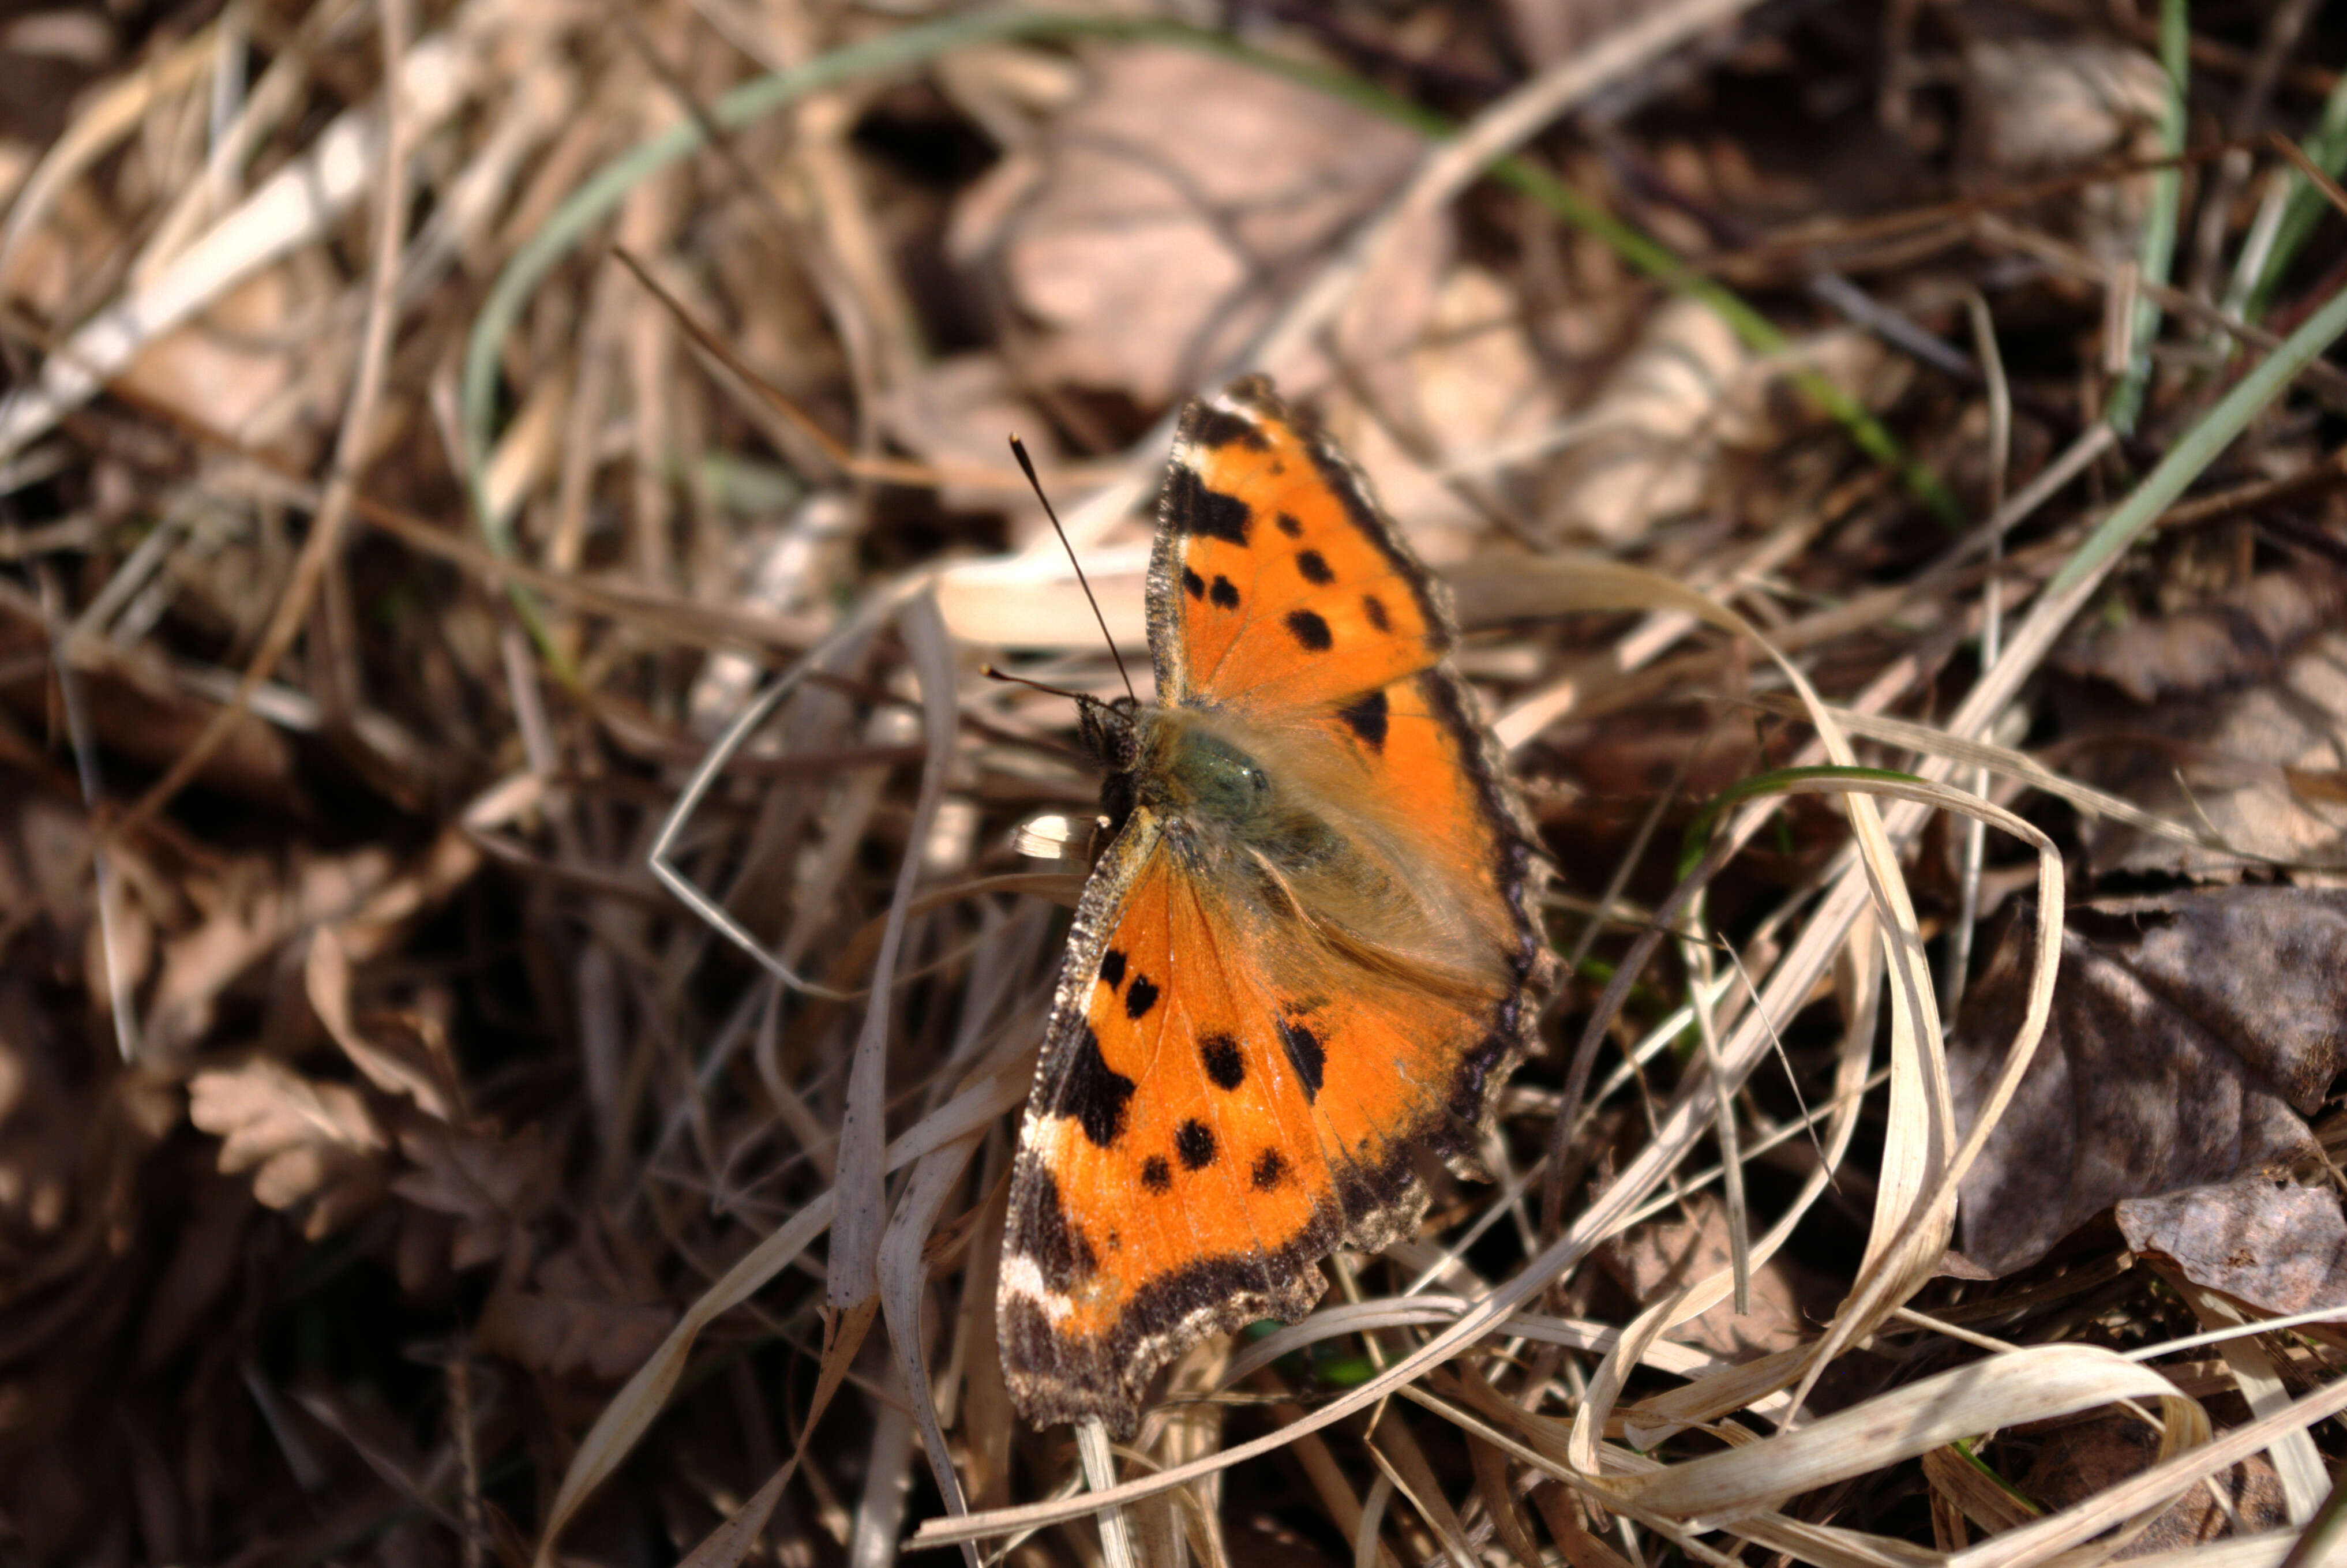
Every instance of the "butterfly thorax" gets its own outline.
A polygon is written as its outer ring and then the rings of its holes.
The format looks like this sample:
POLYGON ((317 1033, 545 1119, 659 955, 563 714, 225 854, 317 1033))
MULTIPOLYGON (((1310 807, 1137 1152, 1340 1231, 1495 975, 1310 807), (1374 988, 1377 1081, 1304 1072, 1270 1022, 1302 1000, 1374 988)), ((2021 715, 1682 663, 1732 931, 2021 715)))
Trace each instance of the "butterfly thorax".
POLYGON ((1344 846, 1316 804, 1283 782, 1260 754, 1272 747, 1234 723, 1186 707, 1133 704, 1113 712, 1103 723, 1103 811, 1118 829, 1137 807, 1149 813, 1177 851, 1196 861, 1255 863, 1266 873, 1305 874, 1339 856, 1344 846))

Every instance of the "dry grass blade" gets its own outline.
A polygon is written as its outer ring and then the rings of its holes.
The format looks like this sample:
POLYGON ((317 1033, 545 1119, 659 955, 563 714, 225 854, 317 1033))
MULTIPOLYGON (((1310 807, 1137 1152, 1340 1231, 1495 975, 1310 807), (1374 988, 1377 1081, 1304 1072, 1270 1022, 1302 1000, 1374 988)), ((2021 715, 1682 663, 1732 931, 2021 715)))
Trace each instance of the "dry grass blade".
POLYGON ((942 799, 957 730, 956 682, 946 633, 933 597, 924 593, 907 601, 897 617, 920 684, 925 753, 921 784, 870 985, 863 1024, 851 1059, 835 1190, 842 1194, 829 1258, 827 1295, 833 1309, 844 1311, 870 1300, 878 1291, 879 1251, 887 1219, 882 1165, 885 1128, 886 1056, 890 1041, 889 1011, 904 932, 923 855, 942 799))
POLYGON ((2001 1426, 2045 1419, 2127 1399, 2162 1401, 2173 1424, 2188 1405, 2161 1376, 2108 1352, 2086 1346, 2028 1347, 1891 1391, 1859 1406, 1731 1450, 1663 1468, 1630 1484, 1627 1493, 1648 1509, 1687 1519, 1730 1521, 1741 1513, 1772 1508, 1787 1497, 2001 1426))

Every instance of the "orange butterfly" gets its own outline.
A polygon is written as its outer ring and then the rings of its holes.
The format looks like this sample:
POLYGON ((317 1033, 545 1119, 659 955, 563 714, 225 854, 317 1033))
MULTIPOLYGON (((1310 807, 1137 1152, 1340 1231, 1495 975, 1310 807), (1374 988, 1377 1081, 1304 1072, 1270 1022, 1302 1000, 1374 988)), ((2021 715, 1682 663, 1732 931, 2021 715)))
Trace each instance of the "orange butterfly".
POLYGON ((1533 910, 1544 866, 1471 693, 1445 657, 1457 638, 1443 589, 1411 553, 1348 459, 1251 376, 1184 410, 1163 490, 1147 593, 1157 702, 1081 700, 1081 737, 1107 771, 1102 804, 1114 833, 1079 905, 1016 1159, 998 1304, 1000 1348, 1012 1398, 1035 1425, 1093 1419, 1128 1437, 1150 1376, 1200 1338, 1267 1316, 1296 1322, 1322 1294, 1318 1261, 1339 1245, 1374 1253, 1415 1232, 1429 1200, 1412 1155, 1430 1148, 1469 1175, 1501 1087, 1523 1050, 1553 963, 1533 910))

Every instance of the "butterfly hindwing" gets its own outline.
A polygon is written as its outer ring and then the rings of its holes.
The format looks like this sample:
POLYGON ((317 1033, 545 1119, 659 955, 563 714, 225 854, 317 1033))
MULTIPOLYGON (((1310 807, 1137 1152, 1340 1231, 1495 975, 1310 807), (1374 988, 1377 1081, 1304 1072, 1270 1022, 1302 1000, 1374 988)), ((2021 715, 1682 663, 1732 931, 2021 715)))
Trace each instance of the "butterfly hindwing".
POLYGON ((1134 856, 1084 900, 1104 920, 1071 946, 1060 1009, 1020 1137, 1000 1306, 1006 1368, 1020 1406, 1037 1420, 1101 1419, 1128 1433, 1148 1378, 1168 1358, 1206 1334, 1268 1317, 1297 1320, 1322 1293, 1317 1261, 1338 1244, 1377 1251, 1415 1230, 1427 1198, 1409 1155, 1418 1145, 1446 1145, 1480 1110, 1481 1082, 1461 1071, 1489 1021, 1460 1009, 1430 1010, 1405 987, 1353 984, 1340 993, 1275 979, 1247 956, 1279 935, 1193 876, 1143 816, 1130 823, 1118 846, 1134 856))
POLYGON ((1268 1062, 1240 1021, 1221 956, 1228 946, 1146 813, 1133 818, 1103 860, 1081 906, 1038 1081, 1021 1130, 1000 1291, 1001 1337, 1007 1377, 1022 1410, 1038 1422, 1096 1419, 1129 1433, 1145 1380, 1171 1355, 1206 1334, 1266 1316, 1300 1317, 1320 1293, 1309 1265, 1340 1238, 1315 1211, 1314 1192, 1333 1185, 1294 1067, 1268 1062))

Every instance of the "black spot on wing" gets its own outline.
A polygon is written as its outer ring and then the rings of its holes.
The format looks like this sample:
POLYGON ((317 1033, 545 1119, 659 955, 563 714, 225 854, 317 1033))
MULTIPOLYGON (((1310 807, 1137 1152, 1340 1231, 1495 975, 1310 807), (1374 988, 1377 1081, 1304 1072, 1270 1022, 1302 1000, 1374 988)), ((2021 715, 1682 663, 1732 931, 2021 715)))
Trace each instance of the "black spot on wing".
POLYGON ((1127 960, 1125 953, 1122 949, 1109 948, 1103 952, 1099 968, 1099 979, 1114 991, 1122 986, 1125 976, 1127 960))
POLYGON ((1182 578, 1184 589, 1194 599, 1203 600, 1206 591, 1206 585, 1201 575, 1186 566, 1183 569, 1182 578))
POLYGON ((1291 514, 1285 512, 1276 514, 1275 521, 1277 528, 1282 534, 1291 538, 1300 537, 1302 530, 1302 526, 1299 520, 1291 514))
POLYGON ((1076 1118, 1088 1140, 1097 1148, 1112 1146, 1122 1132, 1127 1103, 1136 1090, 1134 1081, 1111 1069, 1101 1053, 1096 1034, 1089 1023, 1082 1023, 1075 1049, 1050 1110, 1053 1115, 1076 1118))
POLYGON ((1381 632, 1389 630, 1390 627, 1389 616, 1386 607, 1380 599, 1373 594, 1364 594, 1362 601, 1362 606, 1365 617, 1373 628, 1381 632))
POLYGON ((1163 526, 1174 532, 1211 538, 1243 548, 1249 544, 1250 508, 1236 497, 1208 489, 1197 473, 1185 466, 1176 465, 1170 473, 1163 504, 1163 526))
POLYGON ((1373 751, 1381 751, 1389 732, 1389 701, 1385 691, 1378 690, 1337 709, 1339 717, 1366 747, 1373 751))
POLYGON ((1275 1020, 1277 1033, 1286 1052, 1303 1082, 1307 1101, 1316 1101, 1322 1084, 1325 1059, 1322 1044, 1307 1027, 1299 1022, 1281 1018, 1275 1020))
POLYGON ((1176 1131, 1175 1139, 1176 1153, 1186 1168, 1194 1171, 1202 1169, 1213 1163, 1216 1156, 1216 1143, 1212 1130, 1200 1121, 1193 1119, 1184 1122, 1176 1131))
POLYGON ((1235 1039, 1228 1034, 1210 1033, 1201 1037, 1199 1043, 1203 1061, 1210 1081, 1225 1091, 1236 1091, 1245 1081, 1245 1071, 1244 1060, 1235 1039))
POLYGON ((1145 976, 1136 974, 1125 994, 1125 1007, 1129 1018, 1137 1020, 1143 1017, 1153 1006, 1160 995, 1159 988, 1145 976))
POLYGON ((1296 610, 1289 612, 1285 619, 1287 629, 1304 649, 1313 651, 1326 651, 1333 645, 1333 637, 1327 622, 1316 612, 1307 610, 1296 610))
POLYGON ((1240 595, 1227 577, 1218 574, 1213 580, 1209 594, 1212 602, 1220 608, 1235 609, 1240 601, 1240 595))
POLYGON ((1028 1170, 1033 1193, 1023 1239, 1047 1288, 1059 1295, 1066 1295, 1091 1276, 1099 1266, 1096 1254, 1065 1211, 1053 1173, 1038 1163, 1028 1170))
POLYGON ((1266 1147, 1260 1153, 1253 1165, 1250 1175, 1252 1184, 1255 1190, 1267 1192, 1276 1189, 1285 1178, 1287 1171, 1286 1162, 1277 1149, 1266 1147))
POLYGON ((1150 1156, 1142 1164, 1140 1177, 1144 1188, 1153 1193, 1163 1193, 1170 1190, 1172 1179, 1169 1163, 1162 1156, 1150 1156))
POLYGON ((1268 450, 1269 442, 1258 426, 1251 420, 1230 411, 1207 407, 1200 410, 1194 418, 1190 430, 1191 439, 1199 446, 1214 449, 1235 444, 1250 451, 1268 450))
POLYGON ((1307 582, 1319 586, 1325 586, 1334 580, 1334 574, 1323 557, 1316 550, 1307 549, 1296 554, 1296 562, 1300 573, 1307 582))

